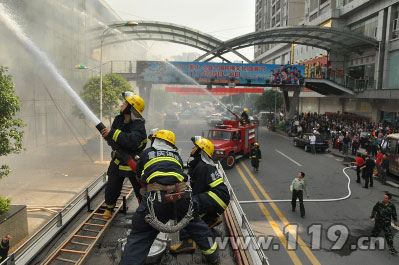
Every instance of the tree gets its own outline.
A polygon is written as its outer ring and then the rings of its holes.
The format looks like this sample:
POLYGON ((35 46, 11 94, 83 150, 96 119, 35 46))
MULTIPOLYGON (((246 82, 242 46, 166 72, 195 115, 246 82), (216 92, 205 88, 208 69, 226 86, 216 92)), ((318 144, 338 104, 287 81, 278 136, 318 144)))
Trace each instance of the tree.
MULTIPOLYGON (((13 153, 20 153, 22 149, 22 145, 23 131, 20 130, 24 125, 21 119, 17 119, 14 117, 20 109, 18 96, 15 95, 14 86, 11 75, 7 75, 8 68, 0 66, 0 156, 6 156, 13 153)), ((0 214, 8 210, 8 207, 11 199, 0 196, 0 214)), ((11 171, 8 165, 3 164, 0 168, 0 179, 7 176, 11 171)))
POLYGON ((271 89, 267 90, 259 97, 255 103, 256 108, 258 111, 265 110, 269 111, 270 112, 274 112, 276 108, 276 110, 280 110, 282 103, 282 96, 280 92, 271 89))
MULTIPOLYGON (((103 116, 108 117, 111 125, 112 118, 115 114, 119 112, 120 103, 122 98, 122 92, 127 91, 131 91, 133 90, 130 84, 121 76, 117 74, 110 73, 103 76, 103 116)), ((89 79, 84 86, 82 91, 81 96, 84 101, 93 112, 99 117, 100 111, 100 106, 99 102, 100 96, 99 90, 100 84, 100 77, 96 76, 89 79)), ((74 113, 77 114, 82 115, 80 111, 74 113)))

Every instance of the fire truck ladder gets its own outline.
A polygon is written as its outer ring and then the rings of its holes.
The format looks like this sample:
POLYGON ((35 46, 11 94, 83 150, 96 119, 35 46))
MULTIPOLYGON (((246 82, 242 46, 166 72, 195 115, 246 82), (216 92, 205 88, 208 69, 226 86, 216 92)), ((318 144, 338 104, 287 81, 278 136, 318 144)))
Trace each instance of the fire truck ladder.
POLYGON ((102 202, 85 220, 72 234, 72 235, 63 242, 59 248, 55 250, 43 264, 47 265, 50 264, 75 264, 77 265, 82 264, 89 253, 104 232, 111 223, 115 216, 121 208, 126 206, 126 199, 130 197, 133 191, 133 187, 124 185, 115 207, 114 212, 111 218, 107 220, 103 218, 104 212, 106 209, 105 201, 102 202))

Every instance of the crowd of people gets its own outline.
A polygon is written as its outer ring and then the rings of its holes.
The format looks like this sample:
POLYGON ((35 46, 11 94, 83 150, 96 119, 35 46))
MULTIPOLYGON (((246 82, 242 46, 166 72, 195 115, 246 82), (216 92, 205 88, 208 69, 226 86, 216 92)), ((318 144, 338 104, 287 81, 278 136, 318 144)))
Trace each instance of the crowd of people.
POLYGON ((384 150, 386 147, 386 136, 393 133, 399 133, 399 124, 394 125, 383 122, 370 122, 369 120, 359 116, 357 120, 356 116, 344 117, 350 115, 334 115, 311 113, 302 113, 296 115, 294 119, 286 122, 286 130, 292 134, 313 133, 319 134, 325 139, 331 139, 332 147, 338 149, 345 154, 348 154, 350 149, 352 155, 356 155, 359 148, 363 148, 371 155, 376 157, 378 149, 384 150))

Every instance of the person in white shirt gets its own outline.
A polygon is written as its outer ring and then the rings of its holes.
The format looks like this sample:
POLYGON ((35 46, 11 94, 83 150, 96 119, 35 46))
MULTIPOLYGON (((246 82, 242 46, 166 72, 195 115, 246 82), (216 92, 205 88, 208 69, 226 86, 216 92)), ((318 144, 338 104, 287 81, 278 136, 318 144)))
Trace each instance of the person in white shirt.
POLYGON ((311 133, 313 134, 309 137, 311 150, 312 154, 316 154, 316 150, 315 145, 316 141, 316 137, 314 133, 311 133))

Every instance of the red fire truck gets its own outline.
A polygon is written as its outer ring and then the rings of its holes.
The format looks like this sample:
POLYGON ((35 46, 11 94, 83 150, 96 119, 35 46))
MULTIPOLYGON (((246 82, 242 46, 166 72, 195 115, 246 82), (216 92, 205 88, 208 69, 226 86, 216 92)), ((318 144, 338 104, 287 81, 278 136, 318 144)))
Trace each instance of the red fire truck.
POLYGON ((207 138, 214 144, 214 160, 220 160, 224 168, 232 168, 238 158, 249 155, 251 147, 256 140, 257 131, 258 125, 250 123, 251 124, 242 124, 237 120, 224 120, 222 125, 218 125, 214 128, 209 129, 208 136, 207 138))

